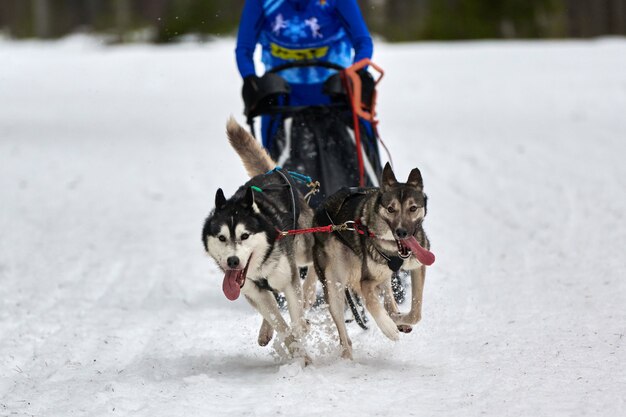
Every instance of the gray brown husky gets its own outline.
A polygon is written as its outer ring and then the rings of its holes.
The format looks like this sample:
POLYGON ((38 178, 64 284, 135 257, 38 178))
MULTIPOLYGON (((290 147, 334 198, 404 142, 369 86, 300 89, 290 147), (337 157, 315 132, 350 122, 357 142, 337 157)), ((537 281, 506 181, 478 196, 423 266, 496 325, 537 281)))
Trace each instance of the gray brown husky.
MULTIPOLYGON (((307 205, 288 172, 276 168, 276 164, 256 140, 232 118, 227 122, 227 134, 231 144, 241 158, 248 173, 252 178, 227 200, 221 189, 217 190, 214 209, 205 221, 202 233, 202 240, 206 251, 224 272, 223 291, 227 299, 234 300, 242 293, 249 302, 264 318, 257 342, 262 346, 269 343, 276 330, 291 354, 310 360, 298 342, 308 326, 303 315, 303 298, 299 267, 312 265, 312 249, 314 238, 310 235, 282 236, 280 230, 310 227, 313 216, 313 210, 307 205), (284 293, 291 321, 289 326, 282 316, 273 292, 284 293)), ((315 280, 313 269, 309 267, 310 279, 315 280)))
POLYGON ((331 234, 317 234, 314 249, 315 268, 322 283, 331 315, 337 327, 344 358, 352 358, 352 346, 346 330, 344 318, 344 289, 351 288, 365 301, 365 306, 383 333, 392 340, 399 339, 399 331, 406 331, 420 320, 425 276, 425 266, 434 263, 434 255, 429 251, 430 243, 422 227, 422 223, 426 214, 427 197, 424 193, 421 173, 417 168, 412 170, 406 183, 398 182, 389 164, 384 167, 380 188, 344 188, 328 198, 315 214, 314 224, 318 226, 347 224, 352 230, 338 231, 331 234), (390 273, 400 268, 411 272, 412 300, 410 313, 401 314, 391 292, 390 273), (381 301, 381 291, 384 296, 384 307, 381 301))

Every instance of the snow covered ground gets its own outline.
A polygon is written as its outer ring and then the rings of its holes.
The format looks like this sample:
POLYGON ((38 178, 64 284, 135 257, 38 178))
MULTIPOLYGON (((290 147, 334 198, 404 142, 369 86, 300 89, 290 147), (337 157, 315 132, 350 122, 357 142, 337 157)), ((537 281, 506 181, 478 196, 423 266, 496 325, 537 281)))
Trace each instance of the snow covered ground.
POLYGON ((400 179, 415 165, 421 168, 430 200, 426 225, 438 261, 428 270, 423 320, 411 334, 392 344, 375 327, 366 333, 351 324, 355 361, 339 360, 335 332, 324 311, 311 313, 314 329, 307 342, 316 363, 306 369, 278 358, 272 346, 261 348, 255 342, 260 319, 244 301, 228 302, 221 291, 222 276, 203 252, 199 233, 218 186, 232 193, 247 177, 224 136, 225 121, 231 113, 243 122, 232 38, 204 45, 103 47, 93 40, 74 38, 52 43, 0 41, 0 415, 69 416, 131 415, 136 416, 390 416, 626 416, 626 226, 626 39, 579 42, 478 43, 377 45, 375 61, 387 70, 379 95, 380 131, 390 148, 400 179))

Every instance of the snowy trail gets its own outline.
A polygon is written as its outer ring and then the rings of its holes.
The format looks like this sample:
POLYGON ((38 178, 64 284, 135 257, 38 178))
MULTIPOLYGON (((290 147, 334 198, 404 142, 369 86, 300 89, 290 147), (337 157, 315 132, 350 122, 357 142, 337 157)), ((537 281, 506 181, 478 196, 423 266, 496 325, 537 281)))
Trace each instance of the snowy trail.
POLYGON ((334 330, 324 310, 311 313, 314 329, 307 341, 316 363, 307 369, 279 360, 271 347, 261 348, 255 344, 260 318, 243 302, 230 303, 222 296, 220 274, 202 252, 200 230, 218 186, 231 194, 246 176, 224 136, 224 123, 231 113, 243 121, 231 39, 205 45, 100 47, 94 40, 75 38, 53 43, 0 41, 0 304, 0 416, 136 415, 155 416, 222 415, 448 415, 618 416, 626 411, 625 305, 626 189, 626 40, 590 42, 484 43, 378 45, 375 59, 387 72, 379 96, 380 131, 391 150, 399 179, 416 165, 421 169, 430 199, 426 226, 438 261, 427 273, 423 322, 394 345, 378 331, 348 327, 354 344, 354 362, 339 361, 334 330))

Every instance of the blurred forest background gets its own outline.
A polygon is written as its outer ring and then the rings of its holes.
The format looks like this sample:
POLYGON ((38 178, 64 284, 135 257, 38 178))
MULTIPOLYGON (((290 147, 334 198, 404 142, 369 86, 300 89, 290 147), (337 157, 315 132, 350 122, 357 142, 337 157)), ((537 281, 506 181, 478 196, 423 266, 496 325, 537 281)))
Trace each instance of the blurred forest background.
MULTIPOLYGON (((626 0, 358 0, 372 33, 390 41, 434 40, 592 37, 610 35, 626 35, 626 0)), ((205 40, 215 36, 235 35, 244 0, 0 0, 0 34, 12 38, 58 38, 74 32, 103 34, 112 42, 153 42, 157 43, 176 42, 187 39, 205 40)))

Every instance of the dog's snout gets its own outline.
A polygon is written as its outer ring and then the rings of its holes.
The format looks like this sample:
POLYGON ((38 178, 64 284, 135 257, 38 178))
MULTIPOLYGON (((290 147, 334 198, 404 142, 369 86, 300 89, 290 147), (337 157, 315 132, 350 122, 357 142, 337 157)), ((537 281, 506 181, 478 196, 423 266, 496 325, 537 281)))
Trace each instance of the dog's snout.
POLYGON ((396 234, 399 239, 405 239, 408 235, 408 234, 407 230, 402 228, 398 228, 397 230, 396 228, 396 234))
POLYGON ((231 256, 227 258, 227 264, 229 268, 233 269, 239 266, 240 262, 239 258, 236 256, 231 256))

